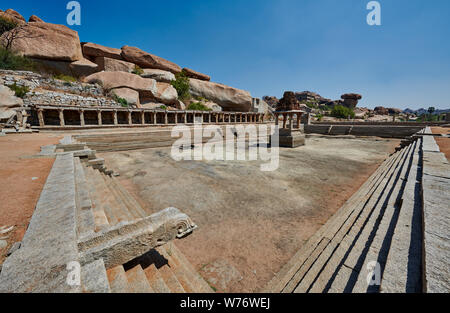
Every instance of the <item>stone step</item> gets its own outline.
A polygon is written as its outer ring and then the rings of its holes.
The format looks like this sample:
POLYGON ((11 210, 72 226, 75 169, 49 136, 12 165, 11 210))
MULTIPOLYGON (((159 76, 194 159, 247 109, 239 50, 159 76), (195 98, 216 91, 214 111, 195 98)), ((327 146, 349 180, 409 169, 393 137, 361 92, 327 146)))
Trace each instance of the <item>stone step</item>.
POLYGON ((184 293, 186 292, 183 287, 174 274, 169 266, 163 266, 157 270, 159 271, 159 272, 165 283, 172 293, 184 293))
MULTIPOLYGON (((345 220, 345 221, 339 229, 337 233, 333 234, 327 238, 330 241, 322 252, 312 265, 306 272, 304 276, 294 288, 294 292, 307 292, 310 288, 334 252, 351 228, 355 226, 360 227, 366 220, 371 211, 365 208, 373 208, 378 201, 386 185, 394 176, 399 166, 398 160, 400 156, 397 156, 396 160, 373 192, 358 202, 356 207, 345 220)), ((400 153, 403 155, 404 151, 400 153)))
POLYGON ((322 290, 328 292, 336 293, 347 292, 367 292, 367 287, 366 276, 355 290, 355 285, 358 281, 358 274, 366 273, 367 263, 378 260, 373 254, 381 249, 384 239, 389 240, 387 232, 394 215, 399 206, 399 201, 410 164, 411 157, 413 149, 409 147, 396 174, 396 177, 388 183, 385 190, 376 205, 371 211, 369 218, 364 222, 363 226, 356 225, 345 237, 342 244, 330 261, 326 272, 330 272, 335 269, 332 275, 335 275, 334 280, 329 279, 328 288, 323 285, 312 288, 312 292, 322 290), (361 290, 365 287, 365 291, 361 290))
POLYGON ((122 200, 126 206, 129 212, 135 217, 139 218, 143 218, 149 215, 142 207, 131 195, 122 185, 117 179, 116 177, 109 176, 108 178, 116 189, 116 190, 121 197, 122 200))
POLYGON ((103 166, 105 162, 106 161, 102 158, 96 158, 98 159, 94 159, 87 161, 88 165, 93 166, 103 166))
POLYGON ((114 197, 117 202, 119 212, 117 213, 122 217, 118 219, 121 221, 131 221, 135 220, 140 217, 133 216, 129 210, 128 209, 125 203, 124 203, 120 194, 117 190, 115 186, 111 185, 111 181, 109 176, 103 173, 99 173, 105 182, 111 193, 114 197))
POLYGON ((129 288, 127 276, 123 267, 124 266, 117 266, 113 268, 108 270, 107 271, 107 275, 110 287, 112 293, 130 293, 131 289, 129 288))
POLYGON ((105 266, 105 265, 102 259, 101 259, 88 264, 82 266, 81 270, 81 274, 82 292, 85 293, 111 293, 111 291, 105 266))
POLYGON ((419 139, 415 149, 411 166, 402 198, 402 207, 399 214, 397 224, 393 234, 389 251, 383 273, 383 278, 381 283, 380 292, 397 293, 413 292, 416 293, 423 291, 418 287, 421 283, 422 238, 420 230, 422 228, 421 215, 422 205, 420 167, 420 147, 423 139, 419 139))
POLYGON ((170 269, 174 275, 180 283, 186 293, 193 293, 195 288, 194 287, 187 277, 186 273, 186 269, 181 265, 180 261, 173 256, 173 250, 170 248, 174 245, 170 244, 170 243, 162 247, 158 248, 158 250, 168 261, 168 265, 170 269))
POLYGON ((355 214, 355 210, 359 208, 361 203, 365 203, 370 197, 381 180, 389 174, 400 154, 395 154, 384 162, 368 181, 361 187, 359 191, 348 200, 344 205, 310 240, 297 254, 297 261, 296 270, 288 272, 291 276, 282 288, 281 292, 292 292, 317 258, 328 245, 337 232, 348 223, 348 219, 355 214))
POLYGON ((148 281, 153 290, 157 293, 171 293, 171 291, 164 281, 160 273, 154 264, 149 265, 144 271, 148 281))
POLYGON ((83 168, 79 158, 76 157, 74 158, 75 174, 76 201, 77 207, 77 230, 78 236, 87 236, 95 231, 95 220, 94 215, 92 209, 92 204, 91 199, 89 193, 88 187, 83 168))
POLYGON ((397 152, 382 163, 382 164, 362 186, 344 205, 334 216, 329 219, 325 225, 321 227, 281 270, 269 283, 263 290, 265 292, 272 292, 276 293, 283 292, 292 292, 294 287, 297 283, 295 276, 300 277, 305 274, 301 269, 302 265, 311 266, 311 258, 314 260, 330 241, 324 238, 325 234, 335 232, 342 226, 342 219, 345 219, 350 213, 355 204, 370 192, 382 177, 383 177, 399 155, 397 152), (287 286, 290 282, 291 286, 287 286))
MULTIPOLYGON (((410 204, 403 202, 405 189, 413 169, 412 168, 415 155, 420 144, 414 143, 410 148, 410 150, 405 158, 405 163, 400 174, 400 179, 395 186, 388 204, 385 210, 380 223, 377 227, 375 236, 371 242, 367 242, 370 246, 368 250, 363 264, 359 272, 358 278, 352 291, 354 293, 378 293, 380 290, 380 285, 376 285, 368 286, 367 281, 367 277, 370 273, 368 269, 370 262, 378 262, 380 265, 381 275, 383 275, 388 254, 390 250, 394 231, 397 226, 399 215, 401 210, 410 210, 410 204)), ((416 178, 413 179, 415 184, 416 178)), ((415 174, 418 174, 416 169, 415 174)))
POLYGON ((178 249, 174 243, 170 243, 171 258, 176 260, 181 266, 189 282, 192 284, 194 293, 212 293, 213 291, 209 285, 201 276, 195 269, 193 265, 189 262, 185 255, 178 249))
POLYGON ((152 289, 142 268, 141 265, 138 265, 133 268, 127 271, 126 274, 127 276, 129 289, 131 293, 154 293, 153 289, 152 289))
POLYGON ((93 212, 95 224, 95 231, 97 232, 110 226, 108 219, 104 210, 102 206, 102 199, 97 191, 99 187, 95 182, 93 178, 96 174, 91 167, 84 167, 86 180, 89 186, 89 192, 93 207, 93 212))

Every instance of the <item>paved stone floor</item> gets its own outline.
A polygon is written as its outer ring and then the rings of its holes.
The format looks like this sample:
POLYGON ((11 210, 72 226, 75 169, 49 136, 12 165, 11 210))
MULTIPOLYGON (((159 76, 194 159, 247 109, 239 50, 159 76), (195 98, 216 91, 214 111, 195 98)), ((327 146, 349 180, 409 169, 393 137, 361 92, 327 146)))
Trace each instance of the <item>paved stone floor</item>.
POLYGON ((109 167, 121 173, 121 180, 130 191, 139 197, 145 206, 156 212, 170 206, 174 206, 187 213, 200 227, 193 235, 176 243, 194 266, 218 291, 235 292, 254 292, 260 290, 298 250, 307 239, 325 223, 364 182, 399 143, 399 140, 377 139, 373 138, 361 139, 325 138, 315 136, 307 140, 307 146, 291 149, 282 149, 280 153, 280 168, 273 172, 260 172, 261 161, 185 161, 175 162, 170 155, 170 148, 99 154, 99 158, 104 157, 109 167))

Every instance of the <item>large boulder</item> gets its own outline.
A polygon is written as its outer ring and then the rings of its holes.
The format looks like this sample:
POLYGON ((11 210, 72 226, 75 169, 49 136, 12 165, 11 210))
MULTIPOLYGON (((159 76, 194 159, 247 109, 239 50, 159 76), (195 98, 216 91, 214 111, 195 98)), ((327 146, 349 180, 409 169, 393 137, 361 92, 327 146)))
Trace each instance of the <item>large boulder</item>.
POLYGON ((92 83, 97 83, 101 85, 104 89, 109 90, 120 88, 127 88, 135 90, 141 93, 149 93, 150 95, 154 95, 158 92, 156 81, 152 79, 146 79, 134 74, 123 72, 100 72, 91 75, 85 78, 83 82, 94 84, 92 83))
POLYGON ((346 107, 354 109, 357 105, 359 100, 363 99, 362 98, 362 96, 358 94, 352 93, 348 93, 350 94, 344 94, 340 97, 345 101, 343 103, 346 107))
POLYGON ((156 99, 162 103, 170 105, 177 105, 178 103, 178 94, 176 90, 171 84, 162 82, 157 82, 157 92, 154 96, 156 99))
POLYGON ((111 92, 118 97, 121 98, 125 99, 127 101, 129 105, 134 106, 139 108, 140 106, 140 100, 139 93, 136 91, 132 89, 128 88, 116 88, 118 89, 113 89, 111 92))
POLYGON ((159 69, 169 71, 173 73, 177 73, 181 72, 181 68, 176 64, 157 56, 146 52, 136 47, 125 46, 122 47, 122 51, 121 55, 125 60, 130 62, 136 64, 142 68, 159 69))
POLYGON ((17 113, 14 111, 14 107, 15 108, 23 106, 23 100, 15 96, 15 94, 9 87, 2 85, 0 85, 0 121, 6 121, 15 115, 17 113))
POLYGON ((130 73, 134 70, 135 66, 135 64, 128 62, 111 58, 107 57, 98 57, 95 59, 95 63, 98 64, 99 68, 100 71, 113 72, 125 72, 130 73))
POLYGON ((19 25, 22 25, 26 23, 25 21, 5 12, 0 12, 0 18, 1 18, 14 22, 19 25))
POLYGON ((98 71, 98 65, 88 60, 83 58, 83 59, 78 61, 72 62, 69 66, 72 72, 72 75, 78 77, 85 77, 90 75, 98 71))
POLYGON ((83 46, 83 54, 88 57, 90 57, 94 59, 98 57, 105 57, 113 59, 122 60, 121 53, 122 51, 119 49, 106 47, 104 46, 92 43, 85 43, 83 46))
POLYGON ((238 111, 249 112, 252 107, 252 98, 249 92, 242 90, 230 87, 222 84, 194 79, 190 79, 190 92, 193 96, 197 96, 205 98, 220 105, 225 111, 238 111))
POLYGON ((10 15, 21 21, 26 22, 25 18, 19 13, 16 11, 12 9, 7 9, 5 12, 5 13, 10 15))
POLYGON ((184 68, 183 71, 189 78, 192 78, 206 81, 210 81, 211 79, 211 77, 205 74, 203 74, 201 73, 188 68, 184 68))
MULTIPOLYGON (((19 37, 12 44, 12 51, 24 56, 32 58, 49 60, 64 61, 77 61, 83 59, 78 33, 63 25, 59 25, 39 22, 35 22, 22 25, 19 31, 19 37)), ((7 32, 0 39, 3 42, 7 32)))
POLYGON ((381 115, 387 115, 389 114, 389 110, 387 108, 380 106, 377 107, 376 106, 374 110, 376 114, 381 115))
POLYGON ((28 23, 29 22, 44 22, 42 19, 35 15, 34 15, 30 16, 28 23))
POLYGON ((174 80, 176 79, 174 74, 170 72, 162 70, 156 69, 143 69, 144 74, 141 74, 141 77, 154 79, 159 82, 164 82, 169 83, 174 80))

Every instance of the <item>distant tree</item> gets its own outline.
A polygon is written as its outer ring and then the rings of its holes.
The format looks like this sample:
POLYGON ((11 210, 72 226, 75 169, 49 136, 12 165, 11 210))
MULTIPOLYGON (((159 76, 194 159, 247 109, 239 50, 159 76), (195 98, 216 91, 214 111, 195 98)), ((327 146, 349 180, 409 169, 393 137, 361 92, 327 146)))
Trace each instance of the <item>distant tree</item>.
POLYGON ((429 107, 428 109, 428 113, 431 115, 433 115, 433 113, 437 110, 433 107, 429 107))

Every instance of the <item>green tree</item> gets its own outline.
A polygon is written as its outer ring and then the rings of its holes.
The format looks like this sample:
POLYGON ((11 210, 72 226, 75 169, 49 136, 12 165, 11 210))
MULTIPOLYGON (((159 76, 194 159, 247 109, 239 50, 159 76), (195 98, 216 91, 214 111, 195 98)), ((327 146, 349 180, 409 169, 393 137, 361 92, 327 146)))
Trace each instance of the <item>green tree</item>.
POLYGON ((172 86, 176 89, 178 94, 178 98, 181 100, 187 100, 191 98, 191 96, 189 90, 190 88, 189 79, 184 72, 180 72, 175 75, 176 79, 176 80, 171 82, 172 86))
POLYGON ((342 118, 345 119, 350 118, 354 118, 355 116, 355 114, 353 110, 344 106, 340 105, 335 105, 331 113, 331 116, 338 118, 342 118))

